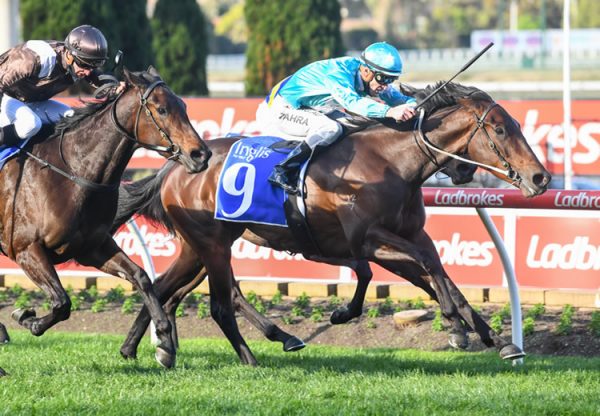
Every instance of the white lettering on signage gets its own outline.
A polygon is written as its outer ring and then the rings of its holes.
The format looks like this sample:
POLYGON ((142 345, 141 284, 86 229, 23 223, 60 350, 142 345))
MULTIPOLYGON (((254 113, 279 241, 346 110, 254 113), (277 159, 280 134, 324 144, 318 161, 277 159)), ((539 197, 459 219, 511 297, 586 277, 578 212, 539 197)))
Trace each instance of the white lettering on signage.
POLYGON ((233 258, 241 260, 247 259, 252 260, 268 260, 272 258, 275 260, 301 260, 305 258, 300 254, 292 255, 286 252, 276 251, 266 247, 258 246, 242 239, 238 239, 234 243, 231 250, 233 258))
POLYGON ((223 112, 220 124, 215 120, 206 119, 201 121, 191 120, 192 125, 201 137, 205 139, 220 137, 232 132, 237 134, 250 135, 259 132, 258 123, 254 120, 250 121, 246 120, 238 120, 237 122, 233 123, 235 116, 235 108, 231 107, 226 107, 223 112))
POLYGON ((527 266, 533 269, 554 269, 559 268, 565 270, 600 270, 600 246, 591 244, 588 236, 576 236, 572 243, 563 245, 556 243, 551 243, 538 248, 540 236, 533 234, 531 238, 527 254, 526 261, 527 266))
POLYGON ((434 244, 440 256, 442 263, 446 265, 469 266, 479 266, 483 267, 491 265, 493 259, 492 252, 494 245, 492 241, 461 241, 461 234, 458 232, 452 234, 450 241, 444 240, 434 241, 434 244))
POLYGON ((585 192, 581 192, 576 195, 572 196, 568 195, 564 195, 561 191, 558 191, 555 196, 554 203, 556 207, 573 208, 600 208, 600 196, 588 196, 585 192))
MULTIPOLYGON (((538 158, 544 163, 549 162, 549 163, 560 164, 564 163, 564 154, 560 150, 565 148, 564 131, 563 124, 541 124, 537 125, 539 114, 538 110, 532 109, 527 111, 522 129, 524 135, 538 158), (545 154, 547 149, 547 158, 545 154)), ((572 154, 573 162, 577 164, 592 164, 597 162, 600 157, 600 123, 596 122, 588 122, 580 125, 579 129, 572 125, 570 127, 570 133, 573 150, 572 154), (575 151, 576 146, 579 150, 575 151)))
POLYGON ((451 193, 445 192, 442 190, 438 190, 435 194, 434 203, 440 205, 465 206, 470 206, 474 205, 479 206, 503 206, 504 202, 503 199, 505 195, 497 194, 491 194, 485 190, 477 194, 469 194, 462 190, 451 193))
MULTIPOLYGON (((171 235, 159 231, 155 232, 149 232, 146 224, 139 226, 140 233, 151 256, 166 257, 174 256, 176 252, 176 246, 171 235)), ((142 247, 134 234, 126 230, 124 230, 117 233, 114 237, 114 239, 119 247, 129 256, 136 255, 140 256, 142 253, 142 247)))

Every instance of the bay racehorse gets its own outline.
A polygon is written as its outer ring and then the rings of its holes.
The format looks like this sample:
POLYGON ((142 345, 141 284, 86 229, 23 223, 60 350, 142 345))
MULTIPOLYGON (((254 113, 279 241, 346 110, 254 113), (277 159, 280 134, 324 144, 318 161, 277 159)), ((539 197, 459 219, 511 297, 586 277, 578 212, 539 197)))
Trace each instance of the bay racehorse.
MULTIPOLYGON (((421 287, 440 303, 442 314, 453 323, 453 332, 466 339, 466 324, 476 332, 488 347, 495 346, 503 358, 517 358, 525 355, 519 348, 498 336, 472 308, 444 270, 432 240, 424 230, 425 216, 421 187, 427 178, 456 158, 475 164, 519 188, 526 197, 538 196, 547 189, 551 177, 529 147, 516 120, 486 93, 476 88, 451 83, 425 103, 416 127, 409 123, 397 124, 381 120, 338 141, 326 151, 315 156, 308 167, 303 195, 307 219, 315 244, 300 243, 288 228, 254 223, 227 222, 214 219, 216 187, 225 157, 236 138, 212 140, 208 144, 214 156, 210 167, 204 172, 191 175, 179 166, 168 164, 155 176, 124 186, 120 195, 117 223, 137 212, 172 228, 191 248, 184 253, 186 262, 200 264, 208 274, 211 297, 211 313, 244 363, 255 364, 255 359, 240 334, 235 320, 231 294, 233 278, 231 266, 231 245, 241 235, 259 245, 303 254, 307 257, 338 264, 349 263, 365 266, 357 288, 357 293, 348 308, 332 316, 332 320, 343 322, 358 312, 355 305, 362 303, 370 275, 367 262, 373 262, 421 287), (315 246, 321 248, 315 256, 315 246)), ((190 278, 181 278, 178 284, 161 285, 172 291, 187 284, 190 278)), ((430 86, 415 95, 421 99, 437 86, 430 86)), ((158 297, 169 298, 158 289, 158 297)))
POLYGON ((53 134, 46 140, 28 145, 16 158, 9 160, 0 172, 0 236, 2 252, 17 263, 29 278, 49 296, 52 308, 46 316, 36 317, 35 311, 18 309, 11 316, 34 335, 39 336, 59 321, 66 320, 70 316, 71 302, 58 277, 54 265, 71 260, 129 280, 139 290, 156 326, 160 340, 155 357, 165 367, 174 365, 175 351, 170 334, 170 325, 145 272, 124 254, 113 240, 109 231, 116 212, 120 179, 135 149, 140 146, 157 151, 166 157, 177 160, 184 171, 191 174, 205 169, 211 153, 190 124, 183 101, 170 90, 152 67, 148 72, 134 73, 124 70, 127 89, 100 102, 91 102, 75 110, 73 116, 65 118, 57 125, 53 134))
MULTIPOLYGON (((159 276, 154 283, 154 287, 157 294, 171 323, 174 341, 178 346, 178 337, 176 327, 176 312, 179 305, 188 294, 202 283, 208 275, 205 268, 198 257, 190 246, 185 240, 180 240, 181 248, 180 254, 164 273, 159 276)), ((260 331, 270 341, 282 343, 284 352, 298 351, 305 346, 303 341, 281 329, 273 322, 257 311, 254 306, 245 299, 236 280, 232 279, 232 285, 233 289, 232 298, 235 310, 245 318, 260 331)), ((367 260, 351 261, 340 259, 336 264, 342 265, 352 268, 361 283, 349 307, 340 308, 335 311, 331 319, 334 324, 344 323, 361 314, 368 283, 373 275, 367 260)), ((137 358, 137 348, 150 323, 150 316, 146 308, 142 307, 121 349, 121 353, 124 358, 137 358)), ((443 169, 442 173, 447 175, 456 186, 472 181, 477 166, 460 161, 451 160, 443 169)), ((113 226, 113 232, 134 214, 134 210, 128 210, 124 216, 119 216, 113 226)), ((466 337, 462 342, 456 339, 459 334, 451 334, 451 346, 466 348, 466 337)), ((253 242, 257 237, 248 230, 241 236, 253 242)), ((309 256, 311 260, 333 263, 333 259, 325 259, 309 256)), ((172 232, 175 232, 171 224, 167 223, 172 232)), ((127 194, 126 189, 121 190, 127 194)))

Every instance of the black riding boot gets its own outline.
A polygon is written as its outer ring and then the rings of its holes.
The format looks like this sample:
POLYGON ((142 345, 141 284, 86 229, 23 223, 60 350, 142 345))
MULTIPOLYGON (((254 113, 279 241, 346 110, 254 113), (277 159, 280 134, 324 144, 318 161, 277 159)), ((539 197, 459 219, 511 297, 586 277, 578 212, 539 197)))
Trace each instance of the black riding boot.
POLYGON ((297 186, 300 166, 311 156, 312 150, 305 141, 303 142, 291 151, 286 159, 274 167, 273 171, 268 179, 269 182, 282 188, 289 194, 299 195, 299 190, 297 186))
POLYGON ((14 146, 20 142, 21 138, 17 135, 16 130, 14 124, 11 124, 0 128, 0 146, 14 146))

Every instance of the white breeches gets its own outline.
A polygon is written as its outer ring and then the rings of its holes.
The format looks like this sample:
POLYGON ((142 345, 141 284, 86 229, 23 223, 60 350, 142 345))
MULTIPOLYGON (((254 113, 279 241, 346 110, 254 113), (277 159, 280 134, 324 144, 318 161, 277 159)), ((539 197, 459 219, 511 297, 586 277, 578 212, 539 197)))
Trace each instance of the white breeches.
POLYGON ((63 117, 72 115, 73 111, 70 107, 57 101, 51 100, 25 103, 21 101, 4 94, 0 106, 0 128, 14 123, 17 134, 22 140, 33 136, 40 130, 43 124, 57 123, 63 117))
POLYGON ((289 105, 283 97, 276 95, 272 101, 270 107, 265 100, 259 106, 256 114, 256 118, 263 134, 277 136, 289 140, 295 140, 304 139, 310 148, 314 150, 317 145, 327 146, 333 143, 342 133, 342 126, 337 122, 324 114, 312 109, 296 109, 289 105))

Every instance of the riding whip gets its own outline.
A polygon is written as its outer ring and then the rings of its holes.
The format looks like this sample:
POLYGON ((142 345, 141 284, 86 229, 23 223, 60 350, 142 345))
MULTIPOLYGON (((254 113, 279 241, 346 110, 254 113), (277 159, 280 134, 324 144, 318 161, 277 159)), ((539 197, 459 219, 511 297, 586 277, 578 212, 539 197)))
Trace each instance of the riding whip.
POLYGON ((420 107, 434 95, 442 89, 460 74, 466 70, 489 49, 495 44, 491 42, 475 56, 468 61, 458 72, 447 81, 442 84, 421 101, 415 108, 415 110, 420 107))

